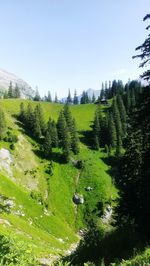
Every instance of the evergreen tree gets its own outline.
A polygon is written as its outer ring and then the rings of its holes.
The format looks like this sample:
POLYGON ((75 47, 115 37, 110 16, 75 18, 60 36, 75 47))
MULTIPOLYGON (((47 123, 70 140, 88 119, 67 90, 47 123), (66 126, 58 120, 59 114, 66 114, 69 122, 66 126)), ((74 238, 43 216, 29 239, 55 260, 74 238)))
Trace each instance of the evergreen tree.
POLYGON ((29 103, 27 107, 27 111, 25 117, 25 121, 28 129, 32 132, 33 130, 34 118, 34 114, 31 103, 29 103))
POLYGON ((116 147, 117 136, 116 131, 115 125, 112 114, 111 112, 108 117, 108 123, 109 137, 109 146, 112 145, 110 146, 114 148, 115 147, 116 147))
POLYGON ((8 92, 8 98, 13 98, 13 90, 12 83, 11 80, 9 85, 8 92))
POLYGON ((65 104, 63 110, 64 116, 66 120, 67 126, 69 131, 72 132, 73 122, 72 116, 70 110, 69 105, 67 104, 65 104))
POLYGON ((93 92, 92 99, 92 103, 95 103, 96 98, 94 93, 93 92))
POLYGON ((55 93, 55 97, 54 102, 57 103, 58 103, 58 100, 57 93, 55 93))
POLYGON ((126 133, 126 112, 125 108, 122 98, 123 97, 119 94, 117 94, 117 104, 119 111, 122 124, 122 132, 124 137, 126 133))
POLYGON ((95 114, 95 116, 93 126, 93 134, 94 146, 93 144, 94 148, 94 149, 98 150, 100 145, 100 140, 99 142, 100 136, 100 130, 99 115, 99 111, 97 110, 95 114))
POLYGON ((41 99, 38 88, 37 86, 36 89, 35 94, 34 101, 40 101, 41 99))
POLYGON ((46 134, 44 141, 43 148, 44 154, 47 159, 51 154, 52 152, 52 144, 51 135, 49 131, 47 131, 46 134))
POLYGON ((16 83, 14 91, 14 98, 20 98, 21 96, 20 90, 17 84, 18 83, 16 83))
POLYGON ((79 152, 79 142, 76 126, 75 119, 73 119, 72 124, 72 132, 70 133, 71 137, 71 148, 74 153, 74 154, 78 154, 79 152))
POLYGON ((121 120, 119 110, 117 104, 116 98, 114 98, 113 101, 112 106, 112 110, 113 118, 115 123, 117 136, 117 140, 119 137, 120 136, 122 136, 122 131, 121 120))
MULTIPOLYGON (((142 64, 141 62, 140 67, 142 67, 147 66, 150 62, 150 34, 147 35, 149 36, 145 39, 144 43, 136 48, 137 52, 139 49, 141 52, 141 53, 135 56, 132 57, 134 58, 140 58, 142 60, 142 64)), ((143 78, 148 81, 150 81, 150 71, 149 69, 145 71, 141 76, 143 78)), ((144 18, 143 20, 146 21, 144 20, 150 19, 150 14, 147 14, 144 18)), ((146 28, 146 30, 149 30, 150 29, 150 25, 149 24, 146 28)))
POLYGON ((80 102, 81 104, 85 104, 86 102, 86 92, 84 91, 83 90, 80 102))
POLYGON ((52 102, 52 99, 50 91, 48 91, 47 101, 50 102, 52 102))
POLYGON ((42 109, 40 104, 38 104, 35 108, 35 109, 34 113, 37 118, 38 116, 39 124, 40 128, 42 136, 43 135, 45 135, 46 127, 45 123, 42 109))
POLYGON ((22 122, 25 122, 26 116, 24 107, 24 103, 22 102, 21 101, 20 108, 20 112, 19 117, 22 122))
POLYGON ((71 93, 69 88, 68 94, 67 101, 66 100, 67 104, 71 104, 72 102, 71 93))
POLYGON ((70 133, 69 133, 66 121, 64 114, 64 113, 65 112, 61 111, 58 118, 57 125, 58 135, 60 143, 61 148, 62 146, 64 158, 67 163, 69 161, 71 146, 71 140, 70 133))
POLYGON ((100 100, 101 100, 105 97, 104 84, 103 82, 102 85, 100 93, 100 100))
POLYGON ((4 112, 0 109, 0 140, 2 140, 4 136, 6 129, 6 124, 4 112))
POLYGON ((79 103, 77 95, 77 92, 76 89, 74 93, 73 104, 75 104, 75 105, 79 103))
POLYGON ((52 119, 50 118, 47 125, 47 129, 46 132, 50 132, 49 133, 51 137, 51 141, 52 147, 57 147, 58 145, 58 136, 57 131, 56 124, 54 120, 50 120, 52 119))
POLYGON ((34 115, 33 126, 33 134, 36 139, 39 140, 42 135, 41 126, 40 128, 40 123, 39 112, 37 106, 36 107, 34 111, 34 115))

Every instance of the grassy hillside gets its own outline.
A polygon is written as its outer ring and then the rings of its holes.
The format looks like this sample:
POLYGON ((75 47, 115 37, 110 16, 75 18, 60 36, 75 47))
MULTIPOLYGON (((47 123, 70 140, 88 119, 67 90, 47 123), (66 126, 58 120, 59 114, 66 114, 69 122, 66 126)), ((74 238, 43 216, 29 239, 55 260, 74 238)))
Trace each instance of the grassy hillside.
MULTIPOLYGON (((0 149, 5 149, 10 152, 11 162, 4 166, 0 161, 1 171, 0 194, 14 201, 14 205, 9 213, 4 211, 0 214, 0 234, 7 234, 15 235, 15 237, 33 245, 33 250, 38 257, 45 257, 51 254, 61 254, 68 249, 70 245, 78 240, 77 231, 82 228, 85 228, 88 221, 99 202, 105 203, 116 198, 117 192, 112 183, 111 178, 108 173, 109 167, 103 162, 104 153, 90 150, 84 143, 80 143, 80 152, 77 156, 72 156, 72 160, 67 164, 63 164, 57 156, 53 157, 52 165, 53 171, 53 175, 46 174, 46 170, 49 165, 49 161, 40 157, 36 151, 37 143, 26 134, 18 124, 15 116, 19 113, 21 100, 10 99, 0 101, 0 106, 5 112, 9 130, 18 135, 18 141, 15 145, 15 150, 11 150, 7 142, 0 142, 0 149), (83 205, 76 206, 72 201, 74 193, 82 194, 85 201, 83 205), (80 159, 84 161, 84 168, 79 170, 75 166, 73 160, 80 159), (92 187, 92 191, 88 192, 85 190, 88 186, 92 187)), ((71 106, 71 112, 77 123, 77 127, 81 137, 84 132, 90 130, 90 126, 93 119, 96 106, 92 104, 71 106)), ((50 117, 56 120, 63 106, 60 104, 53 104, 41 102, 45 121, 50 117)), ((29 101, 24 100, 24 104, 27 105, 29 101)), ((31 102, 34 107, 37 103, 31 102)))

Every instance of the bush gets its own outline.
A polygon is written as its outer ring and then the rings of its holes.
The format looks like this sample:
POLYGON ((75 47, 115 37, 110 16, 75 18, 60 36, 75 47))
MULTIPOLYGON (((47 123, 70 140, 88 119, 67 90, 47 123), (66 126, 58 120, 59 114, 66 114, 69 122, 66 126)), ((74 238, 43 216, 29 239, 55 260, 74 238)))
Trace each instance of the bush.
POLYGON ((29 265, 32 266, 36 266, 40 265, 35 258, 32 251, 31 245, 26 245, 22 242, 18 242, 5 236, 1 235, 0 236, 0 265, 2 266, 6 265, 10 266, 12 265, 21 266, 25 266, 29 265))
POLYGON ((18 139, 17 135, 16 135, 9 131, 7 131, 7 134, 4 139, 5 142, 15 143, 19 140, 18 139))
POLYGON ((84 165, 84 161, 82 160, 78 160, 76 164, 76 167, 79 169, 83 169, 84 165))
POLYGON ((15 144, 13 142, 11 145, 10 143, 10 148, 11 150, 15 150, 15 144))

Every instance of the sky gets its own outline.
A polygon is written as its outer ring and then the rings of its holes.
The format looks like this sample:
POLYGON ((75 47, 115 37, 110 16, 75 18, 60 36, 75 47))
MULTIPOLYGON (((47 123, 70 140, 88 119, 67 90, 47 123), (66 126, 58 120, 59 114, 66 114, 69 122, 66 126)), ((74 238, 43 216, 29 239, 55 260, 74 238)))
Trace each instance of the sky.
POLYGON ((21 0, 0 0, 0 68, 15 74, 29 83, 33 89, 38 85, 39 91, 42 96, 50 90, 53 98, 56 92, 59 98, 67 96, 69 88, 73 96, 75 88, 79 94, 84 90, 91 88, 96 90, 101 89, 101 84, 107 80, 121 79, 123 82, 127 82, 129 78, 134 79, 139 77, 143 70, 138 68, 140 61, 137 59, 132 60, 132 56, 136 54, 135 48, 143 42, 148 33, 145 29, 147 23, 143 21, 143 17, 150 12, 150 0, 21 0))

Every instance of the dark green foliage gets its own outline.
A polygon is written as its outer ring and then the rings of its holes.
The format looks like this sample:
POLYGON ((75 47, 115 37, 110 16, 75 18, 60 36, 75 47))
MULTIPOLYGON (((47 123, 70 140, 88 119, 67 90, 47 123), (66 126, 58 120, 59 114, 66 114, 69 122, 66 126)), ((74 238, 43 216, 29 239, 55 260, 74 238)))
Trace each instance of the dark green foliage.
POLYGON ((38 88, 36 87, 35 95, 34 100, 35 101, 40 101, 41 99, 38 88))
POLYGON ((58 136, 57 131, 56 124, 54 120, 49 119, 48 124, 47 122, 47 126, 46 133, 48 131, 51 137, 52 145, 52 147, 57 147, 58 145, 58 136))
POLYGON ((6 129, 6 124, 4 112, 0 109, 0 140, 4 138, 6 129))
POLYGON ((8 265, 24 266, 28 265, 32 266, 36 266, 40 265, 36 259, 34 258, 32 250, 30 246, 27 246, 22 243, 24 242, 17 242, 5 236, 1 235, 0 238, 0 261, 1 265, 8 265))
POLYGON ((10 144, 10 149, 13 150, 15 150, 15 144, 13 143, 10 144))
POLYGON ((69 90, 67 100, 66 102, 69 104, 73 103, 72 102, 72 99, 70 91, 70 88, 69 90))
POLYGON ((58 100, 57 93, 55 93, 55 97, 54 102, 57 103, 58 103, 58 100))
POLYGON ((120 205, 118 211, 120 219, 124 220, 133 221, 136 226, 141 230, 147 233, 145 234, 150 234, 149 226, 150 220, 150 210, 149 212, 150 200, 149 190, 150 184, 149 178, 150 170, 149 172, 150 146, 150 89, 148 86, 143 93, 141 98, 137 106, 137 110, 133 113, 132 117, 129 122, 130 122, 130 126, 128 130, 128 136, 126 146, 126 151, 124 156, 122 160, 122 165, 119 182, 121 191, 120 205))
POLYGON ((73 104, 75 104, 75 105, 79 103, 77 95, 77 92, 76 89, 74 93, 73 104))
POLYGON ((113 148, 116 147, 116 143, 117 139, 116 129, 114 121, 112 114, 113 113, 109 113, 108 116, 108 131, 109 137, 108 137, 109 139, 109 143, 107 143, 113 147, 113 148))
MULTIPOLYGON (((147 66, 150 62, 150 34, 147 35, 149 36, 145 39, 144 43, 136 48, 137 52, 139 49, 141 53, 135 56, 132 57, 134 58, 140 58, 142 60, 142 64, 141 62, 140 67, 142 67, 147 66)), ((149 69, 145 71, 141 76, 143 78, 148 81, 150 81, 150 71, 149 69)), ((146 21, 144 20, 150 19, 150 14, 147 14, 144 18, 143 20, 146 21)), ((148 30, 150 29, 150 25, 149 25, 145 28, 148 30)))
POLYGON ((16 135, 10 131, 8 131, 7 130, 6 135, 4 139, 4 141, 8 142, 15 143, 19 140, 18 139, 17 135, 16 135))
POLYGON ((104 98, 105 97, 104 84, 103 82, 102 85, 100 93, 100 100, 104 98))
POLYGON ((64 114, 64 113, 62 110, 59 115, 58 121, 57 124, 58 135, 60 143, 61 148, 62 146, 64 157, 67 163, 69 160, 70 153, 71 147, 71 139, 70 134, 68 129, 66 120, 64 114))
POLYGON ((49 131, 48 132, 47 130, 46 135, 44 139, 44 143, 43 146, 44 156, 47 158, 49 158, 52 152, 52 144, 51 135, 49 131))
POLYGON ((122 97, 119 93, 117 96, 117 104, 120 115, 122 126, 123 136, 125 136, 126 132, 126 115, 127 117, 126 112, 126 110, 123 102, 122 97))
POLYGON ((14 98, 20 98, 21 96, 20 89, 16 83, 14 91, 14 98))
POLYGON ((73 119, 72 121, 72 125, 71 140, 71 148, 74 153, 74 154, 78 154, 79 152, 79 141, 77 132, 75 119, 73 119))
POLYGON ((100 112, 96 111, 93 125, 93 135, 94 145, 94 149, 98 150, 99 149, 100 139, 100 126, 99 122, 100 124, 99 117, 99 113, 100 112))
POLYGON ((31 103, 29 103, 27 107, 27 109, 25 117, 25 123, 28 129, 32 132, 33 131, 34 123, 34 111, 33 111, 31 103))
POLYGON ((79 142, 77 133, 75 121, 72 117, 68 104, 65 104, 65 105, 62 111, 60 112, 59 117, 57 123, 57 128, 59 143, 63 150, 65 160, 67 161, 69 160, 71 149, 76 155, 79 151, 79 146, 78 142, 79 142))
POLYGON ((80 102, 82 104, 86 104, 90 102, 90 100, 88 96, 87 92, 83 91, 80 102))
POLYGON ((25 109, 24 110, 24 105, 23 101, 20 105, 20 112, 19 116, 21 121, 24 122, 26 118, 25 109))
POLYGON ((12 83, 11 80, 9 85, 8 92, 8 98, 13 98, 13 90, 12 83))
POLYGON ((48 95, 46 99, 48 103, 49 102, 52 102, 52 99, 50 91, 48 91, 48 95))
POLYGON ((94 93, 93 92, 92 99, 92 103, 95 103, 96 98, 94 93))

